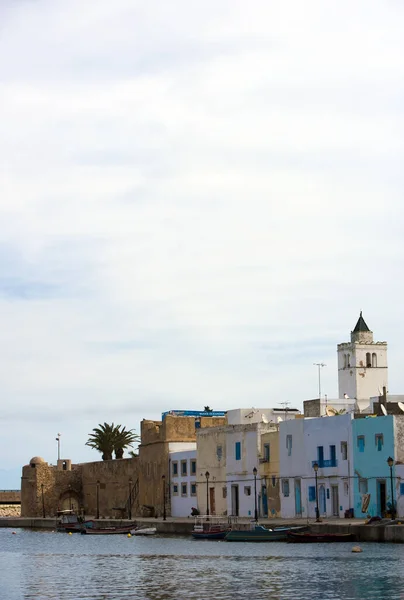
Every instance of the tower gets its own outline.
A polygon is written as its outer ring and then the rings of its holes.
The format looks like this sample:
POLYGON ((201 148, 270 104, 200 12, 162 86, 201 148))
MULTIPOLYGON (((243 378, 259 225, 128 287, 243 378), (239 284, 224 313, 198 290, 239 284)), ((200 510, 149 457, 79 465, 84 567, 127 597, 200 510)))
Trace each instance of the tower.
POLYGON ((368 327, 361 313, 354 329, 351 333, 351 341, 337 345, 338 358, 338 373, 339 397, 343 398, 345 394, 360 401, 382 394, 384 385, 388 390, 387 342, 373 342, 373 333, 368 327))

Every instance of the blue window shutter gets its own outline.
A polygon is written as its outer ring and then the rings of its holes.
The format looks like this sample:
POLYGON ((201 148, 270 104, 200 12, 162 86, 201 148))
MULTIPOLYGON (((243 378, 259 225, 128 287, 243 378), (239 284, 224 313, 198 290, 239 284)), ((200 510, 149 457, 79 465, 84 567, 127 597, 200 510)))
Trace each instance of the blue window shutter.
POLYGON ((236 442, 235 445, 235 459, 237 460, 241 460, 241 442, 236 442))
POLYGON ((308 490, 309 494, 309 501, 315 501, 315 486, 309 486, 308 490))
POLYGON ((400 495, 404 495, 404 483, 400 483, 400 495))
POLYGON ((358 440, 358 448, 359 452, 364 452, 365 445, 365 441, 364 436, 359 436, 357 442, 358 440))

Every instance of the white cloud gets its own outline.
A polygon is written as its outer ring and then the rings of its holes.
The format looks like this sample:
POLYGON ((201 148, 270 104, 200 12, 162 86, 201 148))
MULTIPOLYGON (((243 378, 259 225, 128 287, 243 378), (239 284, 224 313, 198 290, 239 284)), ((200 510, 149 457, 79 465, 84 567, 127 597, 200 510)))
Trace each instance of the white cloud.
POLYGON ((390 391, 402 392, 399 319, 402 287, 403 87, 403 11, 400 3, 294 1, 150 2, 90 0, 86 3, 2 2, 0 50, 0 135, 3 143, 0 149, 0 325, 4 349, 0 372, 5 408, 0 426, 0 468, 26 463, 33 454, 54 454, 54 434, 62 428, 65 447, 74 461, 91 458, 83 444, 93 425, 108 419, 139 429, 140 418, 155 418, 165 409, 275 404, 287 399, 297 405, 318 392, 314 361, 324 360, 323 389, 332 397, 337 392, 335 345, 347 339, 360 308, 377 336, 390 341, 390 391), (10 456, 10 441, 2 434, 12 422, 21 434, 18 452, 10 456), (40 437, 29 432, 34 422, 40 437))

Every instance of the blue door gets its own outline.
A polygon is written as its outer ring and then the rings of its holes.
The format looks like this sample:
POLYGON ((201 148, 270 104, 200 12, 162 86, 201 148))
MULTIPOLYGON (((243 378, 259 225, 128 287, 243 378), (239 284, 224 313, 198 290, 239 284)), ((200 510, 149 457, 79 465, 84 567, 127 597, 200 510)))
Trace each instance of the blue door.
POLYGON ((302 512, 301 493, 301 480, 299 479, 295 479, 295 512, 296 516, 301 516, 302 512))
POLYGON ((268 515, 268 505, 267 486, 265 485, 263 485, 261 491, 262 502, 263 516, 267 517, 268 515))
POLYGON ((320 485, 319 490, 319 508, 320 514, 326 514, 326 496, 325 487, 324 485, 320 485))

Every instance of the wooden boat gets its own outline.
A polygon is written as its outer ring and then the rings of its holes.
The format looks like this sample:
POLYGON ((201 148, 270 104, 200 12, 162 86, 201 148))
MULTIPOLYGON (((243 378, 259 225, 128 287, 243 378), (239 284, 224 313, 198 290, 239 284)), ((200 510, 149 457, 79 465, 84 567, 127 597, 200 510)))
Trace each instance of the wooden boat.
POLYGON ((135 523, 132 523, 127 525, 118 527, 110 527, 100 528, 96 527, 88 528, 83 528, 81 531, 82 534, 91 535, 101 535, 124 534, 129 534, 132 530, 136 529, 135 523))
POLYGON ((352 533, 322 533, 300 532, 289 531, 287 535, 288 542, 297 543, 324 543, 345 542, 356 541, 356 536, 352 533))
POLYGON ((225 541, 232 542, 259 542, 282 541, 286 541, 289 531, 303 531, 308 528, 304 526, 294 527, 279 527, 271 529, 254 523, 250 530, 232 530, 224 537, 225 541))
POLYGON ((79 533, 82 529, 87 528, 91 528, 95 525, 93 520, 85 520, 79 516, 73 511, 69 510, 65 511, 59 511, 58 514, 59 519, 57 523, 57 531, 61 532, 72 533, 79 533))
POLYGON ((204 539, 217 540, 224 539, 236 522, 236 517, 213 516, 207 515, 196 517, 194 527, 191 534, 194 539, 204 539))

